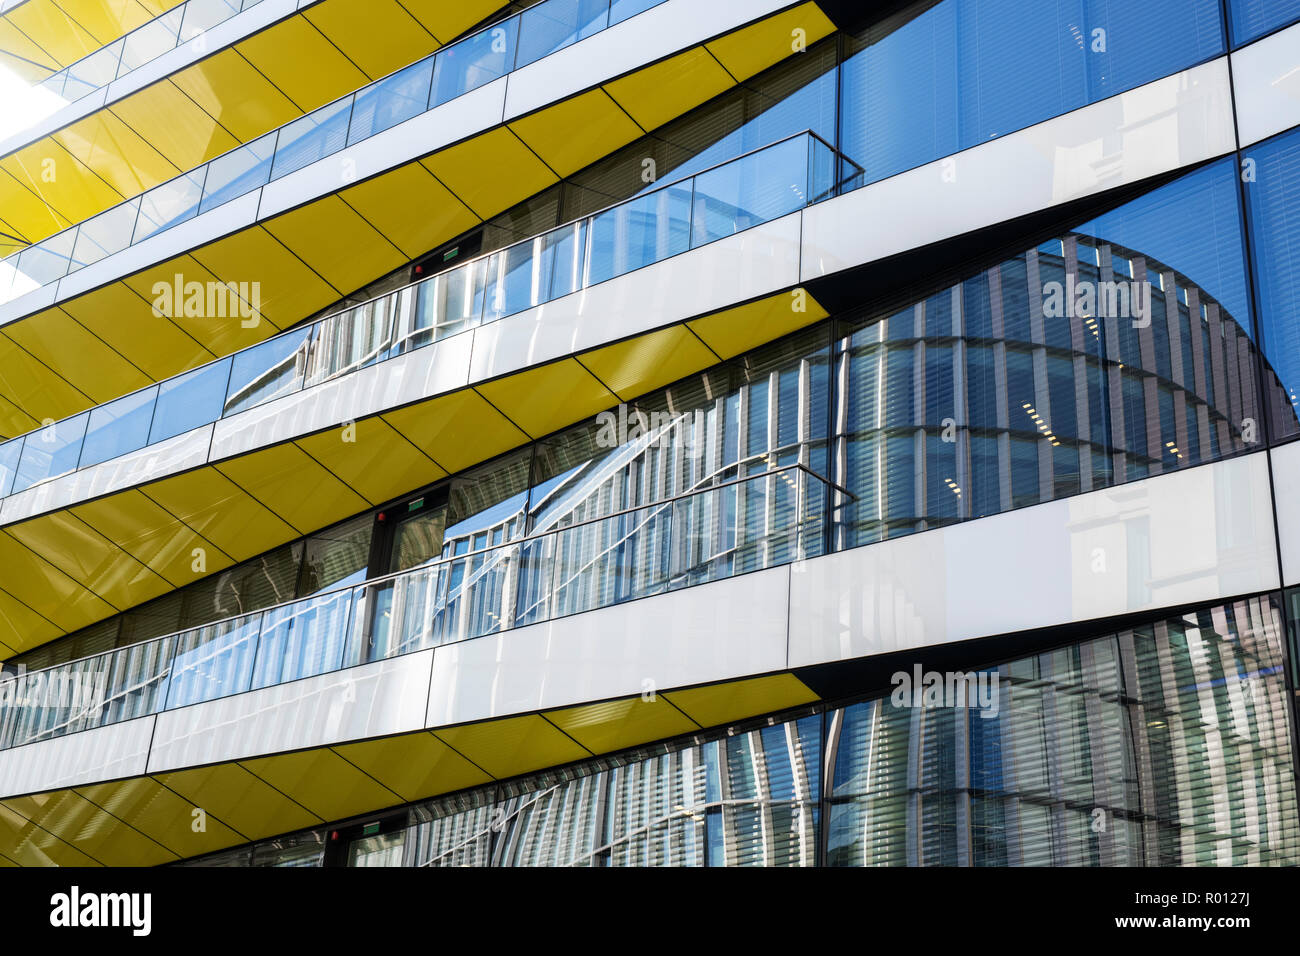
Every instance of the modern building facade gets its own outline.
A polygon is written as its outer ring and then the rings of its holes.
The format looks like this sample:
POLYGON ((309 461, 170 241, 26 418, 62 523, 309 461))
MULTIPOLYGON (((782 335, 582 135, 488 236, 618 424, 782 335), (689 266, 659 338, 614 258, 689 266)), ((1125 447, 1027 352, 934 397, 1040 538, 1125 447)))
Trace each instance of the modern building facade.
POLYGON ((24 109, 0 141, 0 862, 23 866, 1280 865, 1300 863, 1296 728, 1300 603, 1300 8, 1298 0, 920 0, 869 5, 825 0, 461 0, 8 0, 0 4, 0 64, 24 109))

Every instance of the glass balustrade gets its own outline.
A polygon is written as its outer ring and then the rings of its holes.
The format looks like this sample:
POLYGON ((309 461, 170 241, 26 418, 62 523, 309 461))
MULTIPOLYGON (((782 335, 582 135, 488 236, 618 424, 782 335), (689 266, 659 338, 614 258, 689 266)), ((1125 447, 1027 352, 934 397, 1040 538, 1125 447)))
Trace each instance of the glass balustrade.
POLYGON ((465 640, 783 564, 823 553, 829 514, 851 496, 801 464, 789 464, 745 477, 714 481, 685 494, 579 522, 569 513, 543 519, 556 527, 537 528, 526 538, 435 560, 410 571, 217 622, 40 671, 0 673, 0 749, 17 746, 465 640))
MULTIPOLYGON (((0 303, 9 301, 247 193, 413 117, 441 105, 658 4, 665 0, 547 0, 448 46, 411 65, 322 107, 80 224, 0 261, 0 303)), ((118 76, 197 34, 199 23, 213 24, 223 5, 238 13, 239 0, 191 0, 84 61, 86 75, 78 89, 113 72, 118 76)), ((68 82, 59 74, 44 82, 53 86, 68 82)), ((243 0, 244 9, 261 0, 243 0)))
POLYGON ((164 54, 192 40, 209 29, 258 4, 263 0, 188 0, 153 20, 138 27, 113 43, 86 56, 42 81, 38 86, 62 100, 61 106, 76 101, 164 54))
POLYGON ((222 359, 0 445, 0 497, 84 467, 101 463, 232 415, 434 343, 487 322, 497 320, 780 217, 837 192, 843 181, 861 172, 814 134, 806 131, 677 182, 652 186, 635 198, 347 310, 281 334, 222 359))

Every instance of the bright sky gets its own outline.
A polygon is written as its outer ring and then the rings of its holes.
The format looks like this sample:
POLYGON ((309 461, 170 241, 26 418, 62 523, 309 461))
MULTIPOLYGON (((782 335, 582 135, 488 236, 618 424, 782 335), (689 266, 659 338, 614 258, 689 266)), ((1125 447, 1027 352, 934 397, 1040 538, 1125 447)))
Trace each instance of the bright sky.
POLYGON ((6 67, 0 66, 0 119, 0 141, 31 126, 65 104, 63 98, 45 89, 33 86, 6 67))

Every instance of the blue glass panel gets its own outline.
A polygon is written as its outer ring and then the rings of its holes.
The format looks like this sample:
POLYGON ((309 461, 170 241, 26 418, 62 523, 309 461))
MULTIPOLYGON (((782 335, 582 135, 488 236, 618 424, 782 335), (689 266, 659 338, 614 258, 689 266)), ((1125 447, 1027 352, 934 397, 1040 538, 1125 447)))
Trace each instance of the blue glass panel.
POLYGON ((1290 437, 1299 433, 1300 395, 1300 258, 1297 254, 1300 249, 1300 131, 1294 131, 1249 148, 1245 154, 1255 165, 1254 178, 1245 187, 1255 272, 1260 331, 1264 351, 1270 367, 1265 369, 1265 390, 1270 398, 1270 414, 1274 438, 1290 437))
POLYGON ((1300 18, 1300 0, 1228 0, 1234 47, 1242 45, 1300 18))
POLYGON ((525 310, 580 288, 583 247, 586 225, 584 221, 549 232, 529 242, 516 244, 493 255, 488 261, 484 320, 488 321, 525 310))
MULTIPOLYGON (((1226 48, 1219 0, 1158 0, 1132 3, 1121 0, 1086 0, 1084 26, 1089 102, 1094 102, 1178 71, 1221 54, 1226 48)), ((1062 18, 1063 26, 1073 19, 1067 11, 1062 18)), ((1061 4, 1062 8, 1074 7, 1078 4, 1061 4)))
POLYGON ((232 361, 228 358, 221 361, 204 366, 161 383, 159 387, 159 395, 149 437, 149 443, 155 443, 216 421, 221 417, 232 361))
POLYGON ((280 128, 271 178, 276 179, 334 153, 343 148, 346 143, 353 98, 349 97, 320 108, 280 128))
POLYGON ((118 74, 119 76, 148 62, 176 47, 178 33, 183 14, 183 8, 174 8, 165 14, 127 34, 118 74))
POLYGON ((583 259, 586 248, 587 224, 585 220, 548 233, 547 240, 553 250, 550 265, 552 270, 550 296, 553 300, 583 288, 583 259))
POLYGON ((591 248, 588 284, 594 284, 643 267, 688 249, 690 234, 691 181, 682 184, 667 186, 596 215, 591 221, 591 248))
POLYGON ((22 491, 43 480, 73 471, 77 466, 88 417, 86 412, 72 418, 43 427, 26 435, 24 445, 13 488, 14 492, 22 491))
POLYGON ((314 326, 307 326, 278 336, 232 356, 233 363, 224 411, 227 415, 262 403, 301 387, 303 381, 298 354, 311 335, 314 326))
POLYGON ((71 102, 110 83, 118 74, 118 68, 124 45, 124 39, 119 41, 71 65, 64 74, 66 79, 60 92, 67 102, 71 102))
POLYGON ((779 217, 802 207, 808 203, 809 138, 796 137, 696 177, 691 242, 693 248, 779 217))
POLYGON ((0 444, 0 498, 11 493, 22 449, 24 439, 20 437, 0 444))
POLYGON ((426 110, 435 58, 429 57, 357 92, 348 137, 349 144, 359 141, 398 124, 426 110))
POLYGON ((85 467, 115 458, 128 452, 142 448, 147 445, 158 390, 155 386, 92 409, 79 466, 85 467))
POLYGON ((519 52, 515 68, 524 66, 602 30, 607 26, 609 0, 547 0, 522 13, 519 37, 519 52))
POLYGON ((520 17, 516 16, 446 48, 437 54, 430 105, 435 107, 508 73, 513 68, 520 17))
POLYGON ((241 10, 240 0, 187 0, 179 35, 182 42, 186 41, 235 15, 241 10))
POLYGON ((465 330, 478 324, 482 316, 487 262, 479 259, 441 274, 418 284, 413 324, 413 330, 428 330, 427 334, 412 336, 408 350, 465 330))
POLYGON ((73 228, 62 232, 22 251, 17 260, 17 270, 20 275, 38 286, 53 282, 67 274, 69 270, 71 254, 75 244, 77 230, 73 228))
POLYGON ((273 132, 213 160, 209 163, 200 210, 204 211, 236 198, 266 184, 269 180, 274 156, 277 133, 273 132))
POLYGON ((1200 62, 1224 49, 1217 0, 1156 0, 1144 3, 1125 3, 1114 0, 1048 0, 1027 4, 1014 0, 948 0, 932 8, 850 56, 844 64, 842 87, 844 118, 842 152, 865 167, 868 183, 1044 120, 1200 62))
POLYGON ((194 172, 182 175, 149 191, 141 197, 140 212, 136 222, 132 242, 138 242, 197 215, 203 192, 203 180, 207 170, 203 166, 194 172))
POLYGON ((177 635, 177 648, 170 676, 165 708, 172 709, 249 690, 262 613, 256 613, 198 628, 177 635))
POLYGON ((82 223, 77 230, 77 236, 72 255, 74 271, 124 249, 131 243, 141 199, 137 198, 127 203, 121 204, 82 223))
POLYGON ((334 670, 342 665, 353 591, 345 590, 265 611, 251 687, 255 688, 269 686, 334 670))
POLYGON ((1083 225, 1075 230, 1133 251, 1175 270, 1201 290, 1216 299, 1253 339, 1247 288, 1242 223, 1235 161, 1226 158, 1179 179, 1083 225), (1195 210, 1196 229, 1180 228, 1175 224, 1195 210))
POLYGON ((664 2, 664 0, 612 0, 610 19, 610 25, 615 24, 664 2))

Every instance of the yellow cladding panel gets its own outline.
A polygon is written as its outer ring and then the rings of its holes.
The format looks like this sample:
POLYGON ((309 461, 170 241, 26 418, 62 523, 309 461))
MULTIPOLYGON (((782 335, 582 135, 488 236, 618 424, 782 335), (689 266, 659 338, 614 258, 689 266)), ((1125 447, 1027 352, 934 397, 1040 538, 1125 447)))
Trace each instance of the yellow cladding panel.
POLYGON ((39 423, 46 419, 58 420, 88 408, 93 402, 83 394, 0 332, 0 394, 20 407, 39 423))
POLYGON ((152 380, 60 309, 54 308, 5 327, 5 333, 19 345, 46 365, 58 370, 65 379, 77 382, 80 388, 97 403, 103 403, 145 386, 152 380))
POLYGON ((38 425, 39 421, 33 418, 12 402, 0 395, 0 436, 13 437, 31 430, 38 425))
POLYGON ((328 748, 324 748, 240 762, 245 768, 314 813, 326 820, 337 820, 364 812, 393 806, 404 802, 397 794, 383 786, 328 748))
POLYGON ((810 294, 801 288, 725 310, 688 322, 689 327, 715 352, 725 359, 733 357, 759 345, 765 344, 822 319, 829 314, 810 294))
POLYGON ((169 82, 159 82, 114 104, 111 111, 133 129, 147 137, 149 143, 181 170, 191 170, 212 158, 238 146, 240 142, 176 86, 169 82))
POLYGON ((234 49, 228 48, 185 69, 169 78, 170 82, 180 89, 242 142, 247 142, 283 125, 300 116, 302 111, 234 49))
POLYGON ((558 181, 558 177, 507 128, 498 128, 452 147, 423 160, 424 165, 463 202, 481 218, 488 218, 533 195, 558 181))
POLYGON ((307 533, 364 510, 368 503, 294 444, 288 443, 225 461, 215 467, 300 532, 307 533))
POLYGON ((51 866, 74 867, 97 866, 101 865, 74 847, 45 830, 38 827, 19 814, 0 804, 0 849, 17 864, 30 867, 51 866))
POLYGON ((50 620, 65 631, 71 631, 113 614, 114 609, 47 561, 34 554, 5 532, 0 531, 0 567, 4 568, 4 588, 12 595, 50 620))
POLYGON ((589 372, 573 359, 565 359, 558 362, 521 372, 477 386, 477 390, 529 435, 539 437, 595 414, 616 404, 619 400, 589 372))
POLYGON ((446 476, 447 473, 381 418, 372 418, 297 440, 296 444, 373 504, 379 504, 446 476))
POLYGON ((500 779, 540 769, 568 763, 592 756, 589 752, 538 714, 522 716, 438 730, 436 736, 493 776, 500 779))
POLYGON ((124 196, 134 196, 183 172, 110 111, 101 110, 53 134, 54 138, 71 153, 97 173, 124 196))
POLYGON ((337 753, 398 794, 407 802, 467 788, 490 782, 491 777, 430 733, 421 732, 401 736, 333 747, 337 753))
POLYGON ((106 45, 136 28, 153 19, 156 15, 153 11, 136 0, 60 0, 59 5, 73 19, 82 26, 101 44, 106 45))
POLYGON ((667 692, 663 695, 703 727, 713 727, 737 720, 810 703, 818 699, 817 695, 793 675, 786 673, 690 689, 667 692))
POLYGON ((786 58, 834 32, 835 26, 813 2, 808 2, 710 42, 707 47, 732 75, 742 81, 786 58))
POLYGON ((257 283, 260 312, 282 329, 337 300, 341 293, 332 287, 261 227, 254 227, 217 241, 192 253, 192 258, 224 282, 257 283))
POLYGON ((718 363, 718 358, 684 326, 679 325, 614 344, 579 356, 580 362, 622 399, 629 400, 718 363))
POLYGON ((307 827, 322 822, 319 818, 238 764, 223 764, 194 769, 154 775, 156 779, 191 803, 228 824, 249 840, 258 839, 307 827))
POLYGON ((607 753, 641 744, 682 735, 700 729, 697 724, 673 706, 661 695, 656 695, 653 700, 646 701, 640 697, 583 706, 548 712, 544 716, 593 753, 607 753))
POLYGON ((161 380, 211 360, 214 356, 167 318, 154 315, 152 302, 142 298, 121 283, 113 283, 63 303, 62 308, 82 325, 120 353, 154 380, 161 380))
POLYGON ((409 259, 417 257, 472 227, 480 220, 420 163, 415 162, 366 181, 341 193, 341 198, 373 225, 409 259))
POLYGON ((557 173, 565 177, 638 138, 644 132, 602 89, 595 89, 510 123, 510 128, 557 173))
POLYGON ((264 227, 340 292, 346 294, 401 266, 407 258, 350 207, 336 196, 328 196, 268 221, 264 227))
POLYGON ((0 207, 10 228, 6 231, 30 242, 34 236, 38 240, 53 234, 71 224, 70 220, 61 215, 28 188, 2 169, 4 164, 0 164, 0 207))
POLYGON ((234 561, 219 549, 136 490, 130 490, 74 507, 73 513, 119 547, 178 587, 231 565, 234 561))
POLYGON ((25 35, 6 18, 0 18, 0 65, 12 71, 33 86, 59 70, 60 65, 29 37, 25 35))
POLYGON ((477 393, 469 389, 386 413, 382 417, 446 470, 453 473, 525 443, 529 438, 477 393))
POLYGON ((40 645, 62 634, 60 629, 8 593, 0 591, 0 640, 4 645, 3 653, 6 657, 40 645))
POLYGON ((54 0, 28 0, 9 11, 5 16, 19 31, 38 42, 42 48, 62 66, 68 65, 99 48, 101 44, 83 27, 64 12, 54 0))
POLYGON ((166 479, 141 489, 147 496, 238 561, 246 560, 296 537, 294 530, 212 467, 206 467, 166 479))
POLYGON ((464 0, 450 5, 443 0, 402 0, 403 6, 428 30, 445 45, 504 6, 503 0, 464 0))
POLYGON ((244 838, 203 807, 192 804, 149 776, 78 788, 76 792, 121 821, 123 825, 132 827, 182 858, 200 855, 243 842, 244 838), (194 810, 203 810, 202 815, 196 815, 194 810), (200 819, 203 826, 195 826, 200 819))
POLYGON ((119 609, 131 607, 171 590, 168 582, 128 555, 78 518, 64 510, 28 520, 6 528, 7 532, 76 581, 119 609))
POLYGON ((438 40, 394 0, 367 0, 363 4, 352 0, 325 0, 303 11, 306 17, 373 80, 383 77, 422 58, 439 46, 438 40))
POLYGON ((605 89, 645 130, 653 130, 730 88, 735 82, 706 49, 695 48, 605 85, 605 89))
POLYGON ((366 84, 368 78, 354 65, 310 22, 298 14, 237 44, 236 49, 275 84, 303 111, 309 111, 349 93, 366 84))
POLYGON ((175 860, 178 856, 134 829, 124 824, 74 791, 65 790, 23 797, 5 799, 4 805, 59 837, 106 866, 138 866, 157 865, 175 860))
POLYGON ((191 256, 183 256, 123 279, 123 283, 148 302, 154 302, 163 289, 157 287, 159 283, 171 290, 173 307, 168 316, 173 323, 196 340, 214 355, 223 356, 260 342, 277 331, 275 325, 255 311, 256 302, 248 303, 238 297, 239 288, 246 288, 254 300, 251 284, 237 287, 234 292, 225 293, 225 303, 210 316, 207 312, 207 290, 223 283, 191 256), (201 315, 186 315, 187 309, 175 307, 177 276, 180 281, 181 293, 180 302, 184 302, 190 283, 199 283, 204 295, 201 315), (246 326, 243 312, 248 312, 248 322, 246 326))
MULTIPOLYGON (((59 219, 79 222, 91 217, 119 202, 122 197, 96 174, 70 154, 53 139, 45 138, 0 160, 0 166, 18 182, 56 211, 59 219)), ((48 228, 37 232, 37 223, 43 220, 53 222, 41 216, 35 222, 24 222, 24 236, 35 242, 59 230, 48 228)))

